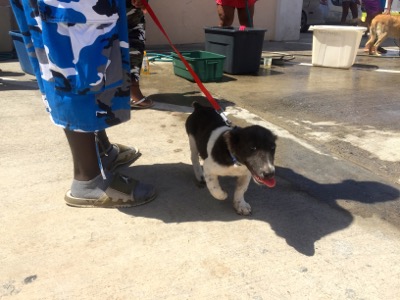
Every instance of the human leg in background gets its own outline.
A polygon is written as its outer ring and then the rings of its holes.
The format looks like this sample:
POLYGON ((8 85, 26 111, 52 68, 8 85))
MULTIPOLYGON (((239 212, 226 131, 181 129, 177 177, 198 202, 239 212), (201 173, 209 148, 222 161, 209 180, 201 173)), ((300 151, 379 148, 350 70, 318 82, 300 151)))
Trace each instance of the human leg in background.
POLYGON ((154 104, 150 98, 144 96, 141 91, 139 82, 140 78, 140 72, 143 60, 143 55, 145 48, 145 18, 142 10, 133 6, 130 1, 127 4, 127 11, 128 33, 129 46, 131 70, 130 71, 132 84, 130 88, 131 102, 131 108, 136 109, 143 109, 152 107, 154 104))
POLYGON ((254 11, 255 6, 253 5, 252 5, 247 8, 239 8, 237 9, 238 13, 238 17, 240 25, 243 26, 249 27, 253 27, 253 23, 254 11), (249 13, 250 15, 250 21, 249 18, 249 13))
POLYGON ((359 1, 351 1, 350 4, 350 9, 352 14, 353 22, 353 23, 357 23, 358 15, 358 4, 360 3, 356 3, 359 1))
POLYGON ((342 12, 341 23, 342 25, 346 23, 347 16, 349 11, 350 5, 351 2, 348 0, 347 1, 343 0, 342 3, 342 12))
POLYGON ((351 11, 352 15, 352 19, 351 24, 357 24, 358 12, 358 8, 356 0, 349 0, 345 1, 345 0, 342 3, 342 14, 341 23, 342 25, 346 24, 346 20, 348 15, 349 10, 351 11))
POLYGON ((231 26, 234 20, 234 17, 235 7, 231 6, 221 5, 222 4, 217 4, 217 11, 219 18, 219 26, 222 27, 231 26))
POLYGON ((233 25, 235 9, 237 9, 238 16, 239 22, 241 26, 252 27, 253 25, 254 8, 256 0, 244 0, 240 1, 224 0, 216 0, 217 8, 217 12, 220 20, 219 25, 220 27, 231 26, 233 25))

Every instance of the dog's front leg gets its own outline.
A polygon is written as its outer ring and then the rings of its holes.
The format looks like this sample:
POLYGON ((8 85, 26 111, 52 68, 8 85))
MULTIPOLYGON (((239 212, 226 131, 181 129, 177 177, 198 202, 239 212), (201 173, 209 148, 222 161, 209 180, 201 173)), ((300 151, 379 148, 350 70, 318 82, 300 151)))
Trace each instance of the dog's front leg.
POLYGON ((226 200, 227 196, 228 196, 226 192, 221 189, 219 182, 218 177, 219 176, 207 174, 205 171, 205 179, 208 189, 214 198, 218 199, 219 200, 226 200))
POLYGON ((233 205, 238 214, 243 215, 247 215, 251 214, 251 207, 244 199, 244 193, 246 192, 249 185, 251 178, 251 174, 246 174, 248 175, 240 176, 237 179, 237 183, 234 195, 233 205))
POLYGON ((221 187, 218 179, 218 175, 217 175, 212 172, 213 168, 212 163, 208 157, 204 162, 203 165, 204 176, 206 183, 207 187, 209 191, 213 197, 219 200, 224 200, 227 198, 228 194, 224 191, 223 191, 221 187))

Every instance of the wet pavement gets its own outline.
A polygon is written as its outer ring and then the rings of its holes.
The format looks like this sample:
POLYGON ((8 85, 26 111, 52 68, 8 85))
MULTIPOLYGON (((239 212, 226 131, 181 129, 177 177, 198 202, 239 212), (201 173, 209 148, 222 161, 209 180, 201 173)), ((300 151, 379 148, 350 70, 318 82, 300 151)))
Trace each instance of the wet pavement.
POLYGON ((361 50, 367 39, 363 37, 354 65, 349 69, 322 68, 311 66, 312 50, 312 32, 301 34, 301 40, 290 42, 264 42, 264 55, 273 53, 288 54, 281 59, 273 60, 273 67, 269 70, 260 69, 256 76, 233 76, 226 73, 221 83, 207 85, 213 95, 244 108, 306 140, 343 158, 364 167, 394 183, 400 183, 400 128, 399 124, 400 108, 398 82, 400 74, 400 64, 399 49, 391 38, 385 41, 384 45, 389 53, 380 57, 368 55, 361 50))
MULTIPOLYGON (((282 59, 274 59, 271 69, 260 69, 257 75, 233 75, 225 74, 221 82, 205 84, 212 95, 221 101, 221 105, 233 114, 239 116, 238 125, 242 125, 244 120, 253 123, 260 119, 264 121, 264 125, 275 130, 281 138, 278 153, 278 164, 298 173, 292 176, 283 170, 278 173, 292 178, 293 182, 300 189, 324 198, 329 202, 334 199, 363 200, 357 204, 362 212, 368 215, 376 208, 383 218, 390 218, 395 225, 400 225, 400 211, 399 200, 400 168, 400 105, 398 93, 398 81, 400 74, 400 64, 399 49, 390 38, 383 45, 390 51, 381 57, 371 56, 362 51, 367 38, 363 37, 353 66, 349 69, 315 67, 311 66, 313 33, 302 33, 300 41, 284 42, 264 42, 264 55, 284 55, 282 59), (340 196, 338 190, 346 191, 340 196)), ((187 106, 194 100, 207 102, 200 94, 196 84, 172 75, 170 65, 159 64, 155 62, 152 69, 155 76, 144 77, 142 86, 153 94, 153 98, 161 102, 187 106), (176 94, 171 87, 178 85, 181 92, 176 94)), ((188 47, 181 47, 182 50, 201 49, 201 45, 193 45, 188 47)), ((162 48, 153 50, 162 53, 162 48)))
MULTIPOLYGON (((138 146, 144 155, 132 166, 121 171, 157 186, 160 196, 154 201, 138 208, 117 210, 71 208, 64 204, 63 197, 71 182, 72 162, 63 131, 51 123, 43 108, 34 78, 22 73, 16 61, 1 62, 0 93, 3 109, 0 119, 1 150, 0 255, 0 298, 11 299, 396 299, 400 290, 400 267, 396 263, 400 254, 399 143, 400 139, 398 90, 399 58, 369 57, 360 50, 354 66, 348 70, 311 67, 311 33, 306 33, 296 42, 266 42, 263 50, 284 52, 295 57, 291 60, 274 62, 270 70, 262 70, 256 75, 224 76, 222 82, 205 84, 207 88, 220 102, 235 125, 258 124, 268 127, 279 136, 276 158, 277 185, 274 189, 262 188, 252 182, 245 196, 254 209, 250 217, 237 216, 230 201, 216 201, 207 190, 195 186, 184 123, 194 100, 207 103, 195 84, 174 75, 171 63, 151 63, 151 75, 141 78, 142 91, 157 101, 154 109, 133 111, 132 120, 109 130, 111 141, 138 146)), ((226 177, 221 184, 231 193, 234 182, 226 177)), ((187 45, 181 49, 201 49, 201 45, 187 45)))

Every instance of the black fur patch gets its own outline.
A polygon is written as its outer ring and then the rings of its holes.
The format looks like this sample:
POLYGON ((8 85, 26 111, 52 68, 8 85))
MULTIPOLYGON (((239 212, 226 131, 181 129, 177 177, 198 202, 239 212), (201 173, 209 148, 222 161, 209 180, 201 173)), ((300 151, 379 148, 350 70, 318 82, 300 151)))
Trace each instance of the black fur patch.
MULTIPOLYGON (((263 127, 256 125, 247 127, 243 128, 236 127, 222 134, 216 141, 211 153, 214 160, 221 165, 233 165, 236 159, 239 163, 247 166, 249 170, 257 173, 263 170, 257 171, 258 167, 263 165, 266 160, 273 164, 277 137, 269 130, 263 127)), ((199 151, 200 156, 203 160, 207 158, 207 144, 213 130, 226 125, 222 118, 213 108, 203 106, 196 102, 193 103, 194 111, 188 118, 185 125, 187 134, 191 135, 195 138, 197 147, 199 151)))

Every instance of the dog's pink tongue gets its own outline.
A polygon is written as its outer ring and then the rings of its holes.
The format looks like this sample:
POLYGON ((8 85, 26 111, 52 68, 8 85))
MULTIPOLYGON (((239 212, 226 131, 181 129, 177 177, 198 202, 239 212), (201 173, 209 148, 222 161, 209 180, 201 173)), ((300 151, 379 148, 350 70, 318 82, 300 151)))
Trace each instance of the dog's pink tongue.
POLYGON ((263 183, 270 188, 271 188, 275 187, 276 183, 276 182, 275 178, 270 178, 272 179, 268 179, 262 180, 263 183))

